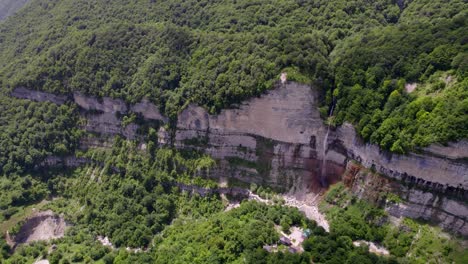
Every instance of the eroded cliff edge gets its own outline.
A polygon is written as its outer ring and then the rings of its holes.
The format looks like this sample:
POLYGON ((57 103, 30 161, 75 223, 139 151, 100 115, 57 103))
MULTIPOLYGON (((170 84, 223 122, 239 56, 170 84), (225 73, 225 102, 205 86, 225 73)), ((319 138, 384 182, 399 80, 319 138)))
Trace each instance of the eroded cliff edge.
POLYGON ((159 130, 159 142, 179 148, 192 148, 206 152, 218 160, 216 168, 210 171, 210 177, 221 178, 237 182, 266 184, 291 193, 299 197, 309 192, 318 192, 328 185, 341 180, 344 175, 349 178, 349 166, 353 160, 372 170, 373 180, 356 173, 350 186, 356 194, 380 204, 385 203, 384 198, 376 194, 388 192, 397 194, 403 199, 397 204, 384 204, 390 214, 428 220, 460 234, 468 236, 468 149, 468 143, 464 141, 444 146, 433 146, 409 155, 399 155, 383 152, 376 146, 362 142, 351 125, 346 124, 334 130, 328 130, 319 115, 315 91, 310 86, 289 82, 257 98, 250 99, 233 109, 227 109, 216 115, 210 115, 201 107, 190 105, 179 114, 175 131, 167 131, 161 124, 167 123, 167 118, 162 115, 156 106, 145 100, 135 105, 127 105, 122 100, 107 98, 97 99, 78 94, 67 97, 19 88, 12 92, 12 96, 39 101, 51 101, 58 104, 69 102, 77 104, 84 119, 83 129, 102 136, 82 139, 82 148, 108 145, 107 140, 118 134, 131 139, 144 139, 142 122, 154 123, 159 130), (122 116, 131 113, 137 114, 139 122, 122 125, 122 116), (381 188, 369 188, 369 181, 383 183, 381 188))

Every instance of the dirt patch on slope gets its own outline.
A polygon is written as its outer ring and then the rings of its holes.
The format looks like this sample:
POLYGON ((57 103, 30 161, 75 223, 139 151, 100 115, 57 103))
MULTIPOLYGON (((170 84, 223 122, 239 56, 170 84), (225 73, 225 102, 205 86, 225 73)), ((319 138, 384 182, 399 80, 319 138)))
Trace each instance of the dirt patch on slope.
POLYGON ((66 225, 65 220, 61 217, 48 210, 49 211, 39 212, 27 219, 21 227, 18 233, 14 236, 9 238, 10 242, 14 244, 13 248, 14 247, 19 244, 28 243, 36 241, 56 239, 64 236, 65 232, 66 225))
POLYGON ((405 84, 405 89, 407 93, 412 93, 417 87, 417 83, 407 83, 409 84, 405 84))

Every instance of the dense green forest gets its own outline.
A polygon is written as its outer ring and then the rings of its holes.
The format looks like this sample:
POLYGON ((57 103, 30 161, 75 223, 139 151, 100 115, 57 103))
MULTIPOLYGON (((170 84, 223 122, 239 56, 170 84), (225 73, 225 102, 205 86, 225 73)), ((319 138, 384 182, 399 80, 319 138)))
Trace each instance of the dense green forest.
MULTIPOLYGON (((350 238, 354 241, 359 240, 374 241, 382 245, 391 252, 391 255, 396 257, 400 262, 417 263, 458 263, 462 263, 468 261, 468 252, 462 247, 446 237, 436 228, 421 223, 411 219, 405 219, 397 226, 390 223, 388 214, 384 210, 359 199, 348 191, 341 182, 331 188, 328 192, 321 206, 331 221, 330 229, 330 233, 340 236, 345 236, 350 238)), ((391 193, 382 193, 378 195, 386 196, 386 201, 390 203, 397 203, 401 201, 401 198, 391 193)))
POLYGON ((53 154, 58 155, 66 155, 72 153, 77 146, 81 133, 76 127, 78 119, 74 107, 65 105, 59 106, 52 103, 38 103, 30 101, 13 99, 0 95, 0 174, 20 173, 31 169, 38 165, 46 157, 53 154))
MULTIPOLYGON (((79 149, 80 138, 94 136, 79 129, 83 122, 75 105, 70 103, 59 105, 12 98, 9 94, 14 88, 21 87, 67 95, 77 91, 94 96, 120 98, 131 104, 147 97, 174 122, 179 112, 190 103, 201 105, 213 114, 275 88, 281 72, 288 72, 288 80, 310 84, 319 94, 320 113, 327 123, 335 127, 350 121, 363 139, 395 153, 414 151, 433 143, 446 143, 468 138, 468 3, 463 0, 145 0, 32 0, 16 14, 0 22, 0 233, 17 232, 34 210, 52 210, 70 222, 65 237, 51 241, 21 245, 13 250, 0 236, 0 263, 30 263, 45 257, 52 263, 376 263, 468 263, 468 255, 455 240, 450 240, 438 229, 423 223, 406 219, 397 227, 390 223, 386 212, 353 196, 341 185, 334 186, 325 196, 321 207, 330 223, 329 233, 294 208, 285 206, 280 199, 269 205, 245 200, 237 208, 224 212, 229 200, 236 201, 239 197, 211 193, 204 195, 182 191, 181 185, 215 189, 219 183, 204 177, 217 161, 198 151, 177 150, 158 145, 156 131, 159 126, 148 123, 139 140, 129 141, 119 137, 103 139, 113 143, 110 148, 79 149), (283 245, 278 252, 269 253, 262 247, 279 241, 278 227, 287 232, 291 226, 311 229, 311 235, 303 242, 304 252, 292 254, 283 245), (49 156, 85 158, 88 165, 74 168, 40 166, 49 156), (355 247, 352 242, 358 240, 372 241, 387 248, 391 255, 384 257, 369 253, 368 247, 355 247), (115 248, 104 246, 96 240, 97 236, 107 236, 115 248)), ((255 190, 270 190, 266 185, 255 190)))
POLYGON ((468 60, 466 38, 468 9, 465 1, 420 0, 408 1, 381 0, 377 1, 332 1, 272 0, 136 1, 65 1, 37 0, 30 3, 17 15, 0 24, 0 77, 2 89, 10 89, 19 86, 65 94, 74 91, 81 91, 91 95, 119 97, 133 103, 146 96, 161 107, 170 117, 175 118, 178 111, 190 102, 205 106, 212 113, 272 88, 281 71, 291 72, 290 79, 311 83, 321 91, 322 116, 327 117, 332 107, 336 104, 331 123, 337 125, 347 121, 354 123, 363 138, 391 151, 402 153, 435 142, 445 143, 467 137, 467 70, 468 60), (431 86, 433 91, 429 96, 409 94, 404 90, 405 84, 414 82, 431 86), (451 78, 452 84, 445 83, 434 75, 440 76, 442 72, 451 78))
POLYGON ((148 148, 143 151, 137 147, 137 142, 116 138, 113 149, 94 149, 83 152, 79 151, 78 156, 91 158, 95 162, 81 168, 64 170, 59 168, 20 177, 12 175, 0 178, 0 231, 5 232, 5 228, 14 233, 24 221, 33 207, 42 210, 50 209, 64 217, 70 224, 65 237, 51 241, 21 245, 12 252, 4 240, 0 238, 0 260, 4 263, 29 263, 38 258, 46 258, 52 263, 275 263, 378 263, 427 263, 434 258, 445 263, 464 263, 468 256, 456 240, 451 240, 438 229, 406 219, 398 227, 389 223, 387 212, 354 197, 340 184, 332 187, 325 197, 321 209, 327 213, 331 225, 329 233, 307 218, 295 208, 285 206, 279 198, 271 206, 254 201, 243 201, 240 207, 224 212, 227 199, 217 194, 201 195, 180 190, 177 183, 213 189, 218 184, 202 176, 214 165, 212 158, 200 153, 191 151, 176 151, 165 148, 148 148), (312 233, 303 243, 304 253, 290 253, 285 246, 280 246, 278 252, 268 253, 262 246, 278 243, 279 235, 277 228, 287 231, 292 226, 308 228, 312 233), (355 247, 352 242, 357 240, 373 241, 385 246, 390 252, 390 256, 382 257, 369 253, 367 247, 355 247), (115 248, 104 246, 96 240, 96 236, 107 236, 115 248), (50 251, 52 243, 54 250, 50 251))
MULTIPOLYGON (((395 263, 393 259, 381 258, 367 252, 367 249, 353 248, 351 238, 338 238, 328 234, 296 209, 284 206, 280 203, 269 206, 255 202, 244 202, 241 207, 227 213, 223 212, 225 200, 218 195, 202 196, 181 191, 177 186, 177 182, 203 187, 212 187, 216 184, 199 176, 213 165, 211 158, 195 152, 177 152, 164 148, 142 152, 136 148, 135 142, 117 140, 113 149, 92 150, 81 154, 94 160, 97 164, 72 170, 53 170, 20 179, 9 177, 1 179, 0 186, 2 196, 0 230, 15 223, 8 231, 13 232, 22 224, 23 213, 32 206, 62 214, 72 225, 64 238, 53 241, 56 249, 47 254, 48 243, 42 242, 19 246, 12 255, 7 245, 1 246, 4 250, 0 258, 9 263, 22 263, 38 257, 47 257, 51 263, 86 262, 99 261, 103 263, 234 263, 244 260, 248 263, 309 263, 312 258, 322 263, 359 259, 372 263, 395 263), (287 231, 291 225, 313 229, 314 239, 330 242, 330 247, 311 247, 302 254, 294 254, 283 252, 269 254, 262 249, 263 245, 278 243, 279 236, 274 225, 281 225, 287 231), (116 249, 102 246, 95 238, 99 235, 109 237, 116 249), (13 198, 21 194, 26 183, 31 195, 20 203, 13 198), (125 247, 144 250, 139 253, 126 252, 125 247), (343 248, 340 254, 330 254, 334 249, 343 248), (60 197, 50 201, 49 197, 60 197), (37 205, 42 198, 46 200, 37 205)), ((311 239, 310 244, 317 243, 311 239)))

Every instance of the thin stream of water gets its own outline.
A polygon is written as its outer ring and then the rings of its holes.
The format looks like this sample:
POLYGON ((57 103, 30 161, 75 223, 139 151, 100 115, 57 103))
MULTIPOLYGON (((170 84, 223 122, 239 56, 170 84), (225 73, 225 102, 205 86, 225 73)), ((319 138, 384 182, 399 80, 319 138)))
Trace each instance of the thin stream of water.
MULTIPOLYGON (((326 159, 328 143, 328 138, 330 130, 330 125, 328 125, 326 134, 325 135, 322 148, 322 161, 320 177, 320 182, 323 188, 327 186, 326 177, 327 172, 326 167, 326 159)), ((330 117, 333 115, 334 105, 332 104, 331 110, 329 114, 329 118, 330 117)))

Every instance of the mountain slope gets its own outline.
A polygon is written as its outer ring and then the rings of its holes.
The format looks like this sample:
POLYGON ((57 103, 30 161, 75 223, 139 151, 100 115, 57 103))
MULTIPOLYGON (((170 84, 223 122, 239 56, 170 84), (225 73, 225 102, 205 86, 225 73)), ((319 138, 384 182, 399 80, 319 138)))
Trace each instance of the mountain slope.
MULTIPOLYGON (((467 243, 441 230, 468 235, 468 155, 466 151, 468 132, 468 10, 468 2, 461 0, 149 0, 33 0, 0 24, 0 233, 0 263, 32 263, 44 258, 53 263, 378 263, 468 263, 467 243), (22 245, 23 227, 35 222, 37 211, 45 211, 71 223, 63 238, 22 245), (291 231, 304 242, 298 246, 281 245, 279 238, 291 231), (364 245, 378 245, 385 256, 376 256, 364 245), (278 82, 282 73, 287 73, 287 84, 278 82), (325 230, 309 219, 319 219, 325 230)), ((0 1, 9 10, 23 2, 0 1)))
POLYGON ((426 82, 438 71, 446 71, 458 81, 463 90, 455 96, 462 102, 466 97, 467 47, 465 33, 467 29, 467 3, 463 1, 430 1, 422 0, 402 2, 383 0, 375 2, 347 1, 342 0, 311 2, 286 0, 282 1, 261 0, 255 1, 114 1, 111 6, 105 1, 34 1, 21 13, 26 19, 13 19, 0 25, 0 80, 4 91, 20 86, 62 94, 78 91, 91 95, 117 97, 135 103, 145 96, 154 102, 172 118, 190 101, 208 108, 213 113, 272 88, 281 71, 289 72, 289 79, 316 83, 322 90, 323 115, 327 116, 332 105, 336 104, 334 124, 350 121, 356 125, 362 137, 389 150, 402 153, 436 142, 445 143, 467 137, 466 107, 462 106, 451 109, 440 107, 425 109, 437 119, 448 120, 448 125, 439 125, 416 140, 411 140, 425 124, 412 113, 401 120, 392 116, 404 114, 406 106, 417 98, 404 92, 404 84, 412 82, 426 82), (388 127, 396 128, 393 136, 383 136, 388 127), (435 130, 442 132, 438 135, 432 135, 435 130))

